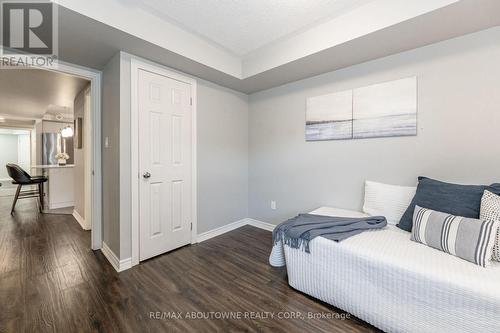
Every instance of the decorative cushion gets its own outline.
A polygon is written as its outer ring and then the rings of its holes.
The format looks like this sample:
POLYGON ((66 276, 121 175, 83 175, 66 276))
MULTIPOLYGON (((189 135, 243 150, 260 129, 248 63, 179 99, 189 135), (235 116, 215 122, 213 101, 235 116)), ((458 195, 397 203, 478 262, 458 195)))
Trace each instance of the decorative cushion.
POLYGON ((484 221, 477 219, 468 218, 447 214, 416 206, 414 212, 414 224, 411 236, 411 240, 424 244, 484 267, 490 264, 496 235, 499 225, 499 221, 494 220, 484 221))
MULTIPOLYGON (((486 190, 483 195, 481 202, 480 217, 481 220, 490 221, 495 221, 500 222, 500 196, 497 195, 487 190, 486 190)), ((493 260, 500 261, 500 229, 496 232, 495 243, 493 250, 493 260)))
POLYGON ((363 212, 372 216, 384 216, 389 224, 397 224, 400 220, 403 214, 409 205, 416 192, 416 187, 391 185, 370 181, 365 181, 365 192, 363 212))
POLYGON ((398 225, 399 228, 410 232, 412 229, 414 209, 416 205, 430 209, 454 215, 477 219, 479 218, 481 199, 485 190, 489 191, 496 194, 500 194, 500 184, 494 184, 490 186, 476 185, 462 185, 447 183, 423 177, 419 177, 419 181, 416 193, 408 208, 403 215, 398 225))

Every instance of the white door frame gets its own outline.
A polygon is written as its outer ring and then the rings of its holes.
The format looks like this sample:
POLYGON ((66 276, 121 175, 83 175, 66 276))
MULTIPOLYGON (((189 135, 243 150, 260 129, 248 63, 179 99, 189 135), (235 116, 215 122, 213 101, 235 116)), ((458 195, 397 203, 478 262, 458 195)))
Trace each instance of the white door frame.
POLYGON ((169 68, 154 64, 134 58, 131 61, 131 165, 131 193, 132 197, 131 218, 131 222, 132 266, 139 264, 139 241, 140 235, 139 188, 140 175, 139 164, 139 129, 138 125, 139 119, 138 94, 138 71, 143 70, 170 78, 179 81, 190 84, 191 88, 192 108, 192 184, 191 213, 192 217, 191 244, 196 243, 197 227, 197 125, 197 81, 194 79, 169 68))
MULTIPOLYGON (((84 97, 84 114, 83 131, 82 135, 84 150, 84 172, 85 176, 84 191, 84 211, 85 216, 92 216, 92 181, 87 181, 92 178, 92 167, 91 163, 93 159, 92 154, 93 150, 88 148, 92 146, 92 131, 94 127, 92 123, 93 116, 92 115, 92 97, 91 86, 85 90, 84 97)), ((86 226, 89 226, 89 224, 86 220, 86 226)), ((91 230, 93 230, 93 226, 91 225, 91 230)), ((102 231, 102 228, 98 229, 102 231)))
MULTIPOLYGON (((91 211, 91 246, 92 250, 96 250, 101 249, 102 245, 102 184, 101 151, 101 88, 102 72, 61 61, 57 61, 50 66, 40 66, 34 67, 55 72, 63 73, 87 79, 91 82, 91 122, 92 126, 91 131, 91 153, 86 156, 90 156, 92 160, 90 164, 90 168, 86 168, 85 175, 92 182, 90 183, 91 193, 85 193, 86 202, 92 202, 90 209, 91 211)), ((85 219, 90 218, 85 215, 85 219)))

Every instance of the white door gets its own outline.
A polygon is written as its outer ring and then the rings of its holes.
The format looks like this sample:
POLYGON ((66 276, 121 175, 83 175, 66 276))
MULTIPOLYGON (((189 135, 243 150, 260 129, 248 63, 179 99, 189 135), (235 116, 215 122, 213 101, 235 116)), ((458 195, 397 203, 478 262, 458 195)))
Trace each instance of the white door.
POLYGON ((192 157, 192 124, 191 85, 157 74, 139 69, 138 80, 139 145, 139 159, 140 231, 140 261, 172 250, 190 243, 191 239, 191 225, 192 157))

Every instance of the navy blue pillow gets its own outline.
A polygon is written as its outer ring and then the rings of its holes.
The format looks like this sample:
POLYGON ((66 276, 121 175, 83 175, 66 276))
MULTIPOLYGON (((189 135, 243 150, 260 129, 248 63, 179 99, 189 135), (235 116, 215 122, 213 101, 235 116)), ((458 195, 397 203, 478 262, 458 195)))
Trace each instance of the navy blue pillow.
POLYGON ((413 218, 414 210, 416 205, 433 210, 459 216, 478 219, 480 214, 481 199, 485 190, 495 193, 500 195, 500 184, 493 184, 489 186, 481 185, 462 185, 447 183, 420 176, 416 193, 412 201, 397 226, 401 229, 406 231, 411 232, 413 224, 413 218))

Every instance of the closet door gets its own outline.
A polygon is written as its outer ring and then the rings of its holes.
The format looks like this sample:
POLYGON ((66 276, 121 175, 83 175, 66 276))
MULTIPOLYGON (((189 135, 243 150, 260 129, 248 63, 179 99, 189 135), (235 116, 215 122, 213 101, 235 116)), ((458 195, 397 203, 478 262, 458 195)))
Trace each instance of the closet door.
POLYGON ((139 69, 138 82, 139 138, 140 204, 140 260, 144 260, 191 243, 191 230, 192 148, 192 126, 191 85, 154 73, 139 69))

